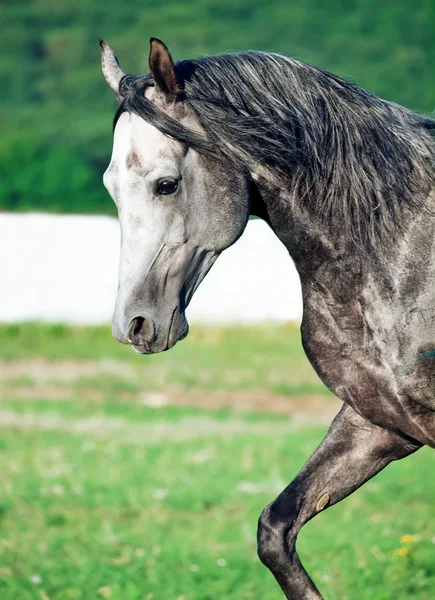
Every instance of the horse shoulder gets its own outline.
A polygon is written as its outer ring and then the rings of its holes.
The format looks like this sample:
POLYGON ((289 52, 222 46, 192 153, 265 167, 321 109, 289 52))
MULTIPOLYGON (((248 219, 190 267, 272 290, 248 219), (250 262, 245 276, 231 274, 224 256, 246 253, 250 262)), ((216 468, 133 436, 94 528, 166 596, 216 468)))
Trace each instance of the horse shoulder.
MULTIPOLYGON (((414 310, 410 303, 402 302, 374 277, 352 273, 352 283, 346 280, 347 274, 337 279, 332 272, 329 278, 332 283, 327 287, 315 279, 302 282, 304 301, 304 315, 301 328, 303 346, 307 356, 320 378, 330 390, 365 418, 379 426, 400 431, 433 446, 435 441, 435 311, 429 327, 424 325, 418 310, 414 310), (420 340, 425 340, 424 349, 420 340)), ((428 293, 430 285, 426 275, 422 275, 418 303, 426 302, 430 306, 435 306, 435 291, 428 293)))

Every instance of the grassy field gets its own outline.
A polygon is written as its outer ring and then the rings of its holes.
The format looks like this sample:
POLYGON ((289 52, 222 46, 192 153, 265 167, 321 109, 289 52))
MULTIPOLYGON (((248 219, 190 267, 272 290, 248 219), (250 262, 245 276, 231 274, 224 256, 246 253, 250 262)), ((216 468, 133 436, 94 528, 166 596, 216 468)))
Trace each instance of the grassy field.
MULTIPOLYGON (((326 423, 338 406, 315 376, 302 354, 295 326, 194 329, 188 339, 167 354, 142 358, 111 340, 109 329, 27 325, 0 326, 0 600, 57 599, 172 600, 281 599, 278 587, 256 556, 256 522, 260 511, 294 476, 325 433, 326 423)), ((426 600, 435 597, 435 496, 434 459, 431 450, 424 449, 413 456, 391 466, 347 500, 323 513, 304 528, 298 543, 301 557, 328 600, 426 600)))

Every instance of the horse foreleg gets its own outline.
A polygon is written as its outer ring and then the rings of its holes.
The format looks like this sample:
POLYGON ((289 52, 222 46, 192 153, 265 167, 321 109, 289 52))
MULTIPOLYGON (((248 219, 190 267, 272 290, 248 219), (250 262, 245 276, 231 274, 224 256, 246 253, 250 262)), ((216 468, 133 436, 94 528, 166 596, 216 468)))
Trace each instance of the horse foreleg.
POLYGON ((272 572, 289 600, 318 600, 322 597, 300 562, 295 546, 297 535, 304 524, 325 508, 333 505, 345 498, 370 479, 392 461, 403 458, 421 447, 418 443, 381 428, 365 420, 345 404, 332 423, 325 438, 296 477, 274 502, 264 509, 259 521, 258 538, 258 551, 260 559, 272 572))

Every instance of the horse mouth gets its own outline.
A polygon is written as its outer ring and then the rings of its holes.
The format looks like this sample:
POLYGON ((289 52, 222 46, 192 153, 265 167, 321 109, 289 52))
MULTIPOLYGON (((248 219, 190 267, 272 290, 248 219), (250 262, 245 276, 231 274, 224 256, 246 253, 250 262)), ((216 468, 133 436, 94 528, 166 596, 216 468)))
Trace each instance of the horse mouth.
POLYGON ((174 319, 179 307, 177 305, 172 312, 169 326, 168 331, 166 343, 166 350, 167 350, 174 346, 177 340, 171 345, 171 334, 173 329, 174 323, 174 319))

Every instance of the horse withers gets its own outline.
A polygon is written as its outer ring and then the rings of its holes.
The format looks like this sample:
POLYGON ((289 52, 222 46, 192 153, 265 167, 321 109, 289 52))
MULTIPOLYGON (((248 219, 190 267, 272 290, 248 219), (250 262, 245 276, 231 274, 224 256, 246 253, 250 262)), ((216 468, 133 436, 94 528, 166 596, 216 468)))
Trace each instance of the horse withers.
POLYGON ((120 102, 115 118, 113 155, 103 180, 118 208, 122 234, 118 292, 113 320, 113 336, 143 354, 165 351, 188 334, 185 310, 196 289, 221 252, 234 243, 243 232, 251 214, 264 219, 287 248, 300 274, 303 297, 302 342, 308 358, 322 380, 344 403, 320 446, 288 487, 263 512, 259 520, 258 547, 260 559, 271 570, 289 600, 317 600, 322 597, 299 560, 294 544, 301 527, 318 513, 348 496, 392 461, 406 457, 424 445, 435 447, 435 246, 434 242, 435 122, 375 96, 320 69, 280 55, 251 51, 173 62, 166 45, 152 37, 149 59, 150 75, 135 77, 124 74, 110 46, 101 41, 103 74, 120 102))

